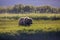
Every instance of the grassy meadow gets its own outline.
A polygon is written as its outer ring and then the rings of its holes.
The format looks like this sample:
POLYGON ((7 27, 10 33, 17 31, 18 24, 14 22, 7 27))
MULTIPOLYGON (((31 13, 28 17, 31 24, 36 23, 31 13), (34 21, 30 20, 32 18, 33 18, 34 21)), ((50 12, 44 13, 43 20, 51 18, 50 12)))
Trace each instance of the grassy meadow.
POLYGON ((60 20, 51 20, 52 17, 55 18, 53 17, 60 18, 60 14, 52 14, 50 13, 46 14, 48 13, 42 14, 37 13, 35 14, 36 13, 26 14, 10 14, 4 13, 6 14, 0 14, 0 33, 10 32, 11 34, 11 32, 15 33, 16 31, 20 30, 28 32, 29 30, 33 30, 33 32, 37 31, 38 30, 45 32, 54 31, 60 31, 60 20), (30 26, 19 26, 18 23, 20 17, 26 17, 27 16, 33 18, 33 24, 30 26), (49 20, 42 20, 45 18, 47 17, 49 20), (44 18, 42 19, 40 18, 44 18), (38 20, 35 20, 36 19, 38 20))

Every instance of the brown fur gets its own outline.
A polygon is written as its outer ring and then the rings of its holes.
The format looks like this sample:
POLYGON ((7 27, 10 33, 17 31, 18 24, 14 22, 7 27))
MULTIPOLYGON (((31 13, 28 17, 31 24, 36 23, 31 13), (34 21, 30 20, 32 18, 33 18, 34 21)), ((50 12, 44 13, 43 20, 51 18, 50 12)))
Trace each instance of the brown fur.
POLYGON ((27 17, 23 17, 19 19, 19 25, 27 25, 25 26, 30 25, 32 24, 32 18, 27 17))

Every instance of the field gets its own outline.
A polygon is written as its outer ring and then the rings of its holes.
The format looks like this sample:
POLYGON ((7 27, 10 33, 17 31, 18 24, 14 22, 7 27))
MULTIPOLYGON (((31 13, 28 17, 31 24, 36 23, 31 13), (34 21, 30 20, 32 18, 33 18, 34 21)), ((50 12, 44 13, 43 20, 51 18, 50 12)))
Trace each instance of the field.
POLYGON ((10 14, 4 13, 6 14, 0 14, 0 32, 3 33, 7 32, 11 32, 15 33, 16 31, 20 30, 28 32, 28 30, 33 30, 33 32, 37 30, 43 31, 43 32, 56 31, 60 31, 60 20, 42 20, 44 19, 40 20, 34 20, 37 18, 39 19, 41 16, 41 18, 44 17, 49 17, 47 18, 56 17, 60 17, 60 14, 50 14, 52 13, 46 14, 48 13, 42 14, 38 14, 40 13, 34 14, 36 13, 28 14, 10 14), (25 17, 26 16, 33 18, 36 18, 34 19, 33 20, 33 24, 30 26, 20 26, 18 25, 19 17, 25 17))
POLYGON ((60 14, 54 14, 50 13, 46 14, 48 13, 42 13, 44 14, 40 13, 42 14, 37 13, 33 13, 29 14, 25 13, 27 14, 14 14, 4 13, 6 14, 2 13, 4 14, 0 14, 0 40, 60 40, 60 14), (20 18, 23 17, 27 17, 25 16, 31 17, 33 20, 33 24, 32 24, 29 26, 22 26, 20 25, 19 27, 18 23, 20 18))

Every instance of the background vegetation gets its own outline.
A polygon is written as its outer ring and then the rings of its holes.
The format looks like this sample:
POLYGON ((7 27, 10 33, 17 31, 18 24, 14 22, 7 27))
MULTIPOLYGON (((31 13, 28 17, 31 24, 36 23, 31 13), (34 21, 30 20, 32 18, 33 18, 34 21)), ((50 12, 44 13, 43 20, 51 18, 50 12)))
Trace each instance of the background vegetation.
POLYGON ((25 5, 19 4, 20 5, 16 5, 4 8, 5 7, 0 7, 0 14, 3 13, 18 13, 16 14, 21 13, 60 13, 60 8, 56 8, 49 6, 40 6, 36 7, 36 6, 25 5))

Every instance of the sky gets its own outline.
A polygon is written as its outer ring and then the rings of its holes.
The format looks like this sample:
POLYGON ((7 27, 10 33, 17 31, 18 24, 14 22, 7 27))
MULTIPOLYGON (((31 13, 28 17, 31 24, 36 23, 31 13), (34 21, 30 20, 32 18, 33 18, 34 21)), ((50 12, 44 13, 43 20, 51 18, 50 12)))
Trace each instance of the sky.
POLYGON ((48 5, 56 7, 59 7, 60 9, 60 0, 0 0, 0 6, 12 6, 16 4, 20 4, 27 5, 40 6, 48 5))

